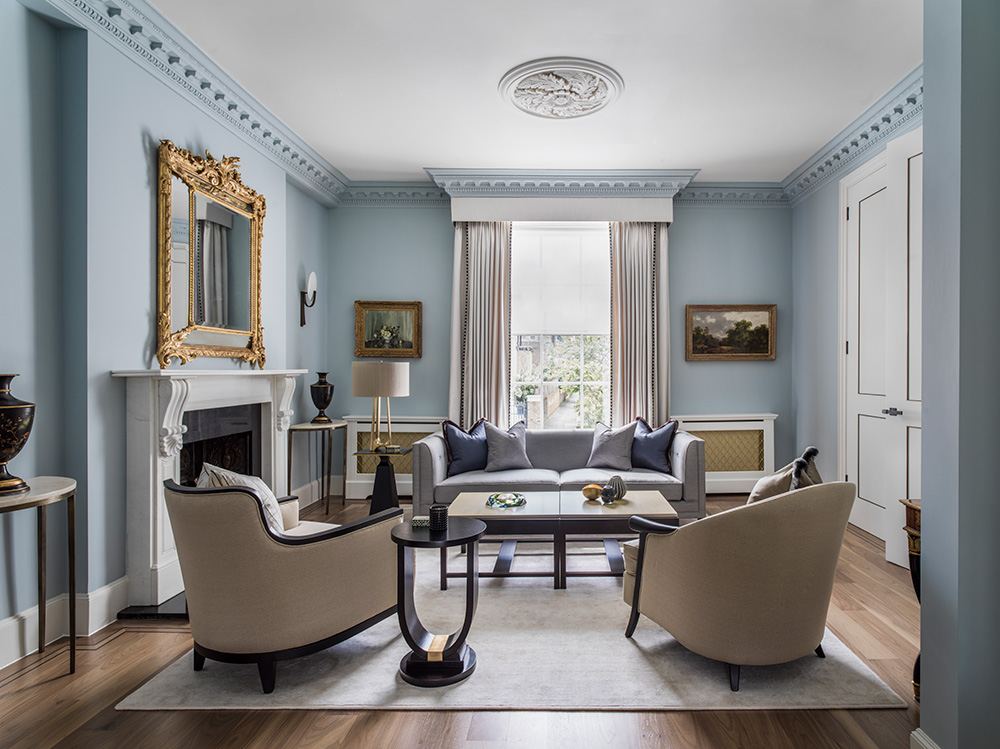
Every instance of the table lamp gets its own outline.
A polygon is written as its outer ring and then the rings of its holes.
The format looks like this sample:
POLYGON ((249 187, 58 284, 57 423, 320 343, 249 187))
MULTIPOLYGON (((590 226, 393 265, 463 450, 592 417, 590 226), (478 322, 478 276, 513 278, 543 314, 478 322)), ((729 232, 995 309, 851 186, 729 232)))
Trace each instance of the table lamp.
POLYGON ((352 365, 352 396, 373 398, 370 446, 371 451, 388 451, 387 448, 399 447, 392 444, 391 423, 389 404, 389 397, 403 397, 409 395, 409 362, 355 361, 352 365), (386 398, 386 411, 387 437, 383 440, 381 432, 381 398, 386 398))

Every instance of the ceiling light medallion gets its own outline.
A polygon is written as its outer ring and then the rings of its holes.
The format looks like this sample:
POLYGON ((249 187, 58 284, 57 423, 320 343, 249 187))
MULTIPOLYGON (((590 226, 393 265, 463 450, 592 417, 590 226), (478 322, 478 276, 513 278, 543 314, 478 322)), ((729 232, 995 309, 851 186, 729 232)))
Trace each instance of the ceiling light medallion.
POLYGON ((621 75, 609 67, 598 62, 577 58, 553 57, 536 60, 517 66, 505 74, 499 84, 499 93, 520 110, 536 116, 552 119, 568 119, 592 114, 612 103, 625 88, 621 75))

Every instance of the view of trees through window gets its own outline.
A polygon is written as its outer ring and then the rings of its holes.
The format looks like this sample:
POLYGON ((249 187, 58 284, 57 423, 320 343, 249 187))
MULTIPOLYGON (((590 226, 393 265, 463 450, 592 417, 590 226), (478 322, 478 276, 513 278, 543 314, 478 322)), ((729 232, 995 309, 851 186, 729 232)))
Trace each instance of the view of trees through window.
POLYGON ((524 420, 529 428, 559 428, 592 427, 600 420, 608 423, 610 407, 610 270, 608 224, 597 223, 516 223, 512 230, 511 399, 511 422, 524 420))

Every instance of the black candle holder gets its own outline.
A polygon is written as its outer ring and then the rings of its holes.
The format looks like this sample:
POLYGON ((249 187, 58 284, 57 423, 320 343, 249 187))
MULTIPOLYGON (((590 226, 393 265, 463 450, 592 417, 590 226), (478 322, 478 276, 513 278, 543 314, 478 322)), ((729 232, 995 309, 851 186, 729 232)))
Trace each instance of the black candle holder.
POLYGON ((447 531, 448 527, 448 506, 444 504, 435 504, 430 507, 429 514, 429 527, 431 531, 436 531, 440 532, 447 531))

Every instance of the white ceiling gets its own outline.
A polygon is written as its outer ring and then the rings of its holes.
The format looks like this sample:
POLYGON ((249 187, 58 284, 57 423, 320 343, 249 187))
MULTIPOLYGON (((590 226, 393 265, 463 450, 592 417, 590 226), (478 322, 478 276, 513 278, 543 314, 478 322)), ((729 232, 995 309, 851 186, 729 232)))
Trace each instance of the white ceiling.
POLYGON ((780 181, 877 100, 922 60, 922 0, 508 0, 502 3, 479 0, 153 0, 159 10, 248 91, 352 180, 427 180, 423 167, 542 169, 701 169, 697 181, 780 181), (546 120, 520 112, 499 97, 497 84, 510 67, 551 55, 589 58, 613 67, 624 78, 624 93, 611 107, 587 117, 563 121, 546 120))

